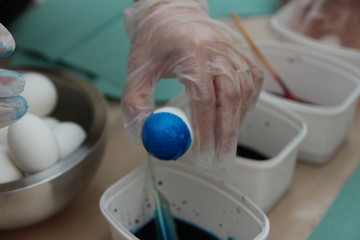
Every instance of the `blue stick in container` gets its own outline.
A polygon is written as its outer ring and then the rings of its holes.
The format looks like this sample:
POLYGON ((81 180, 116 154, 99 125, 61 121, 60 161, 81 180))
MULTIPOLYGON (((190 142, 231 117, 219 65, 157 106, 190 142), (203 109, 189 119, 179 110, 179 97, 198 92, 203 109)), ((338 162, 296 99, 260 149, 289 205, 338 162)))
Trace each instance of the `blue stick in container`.
POLYGON ((169 204, 167 200, 163 195, 156 185, 156 178, 153 166, 152 165, 152 161, 149 154, 149 159, 148 163, 150 174, 153 192, 155 203, 155 213, 154 218, 155 216, 156 234, 157 240, 179 240, 176 225, 172 214, 171 213, 169 204))
POLYGON ((157 110, 146 119, 142 131, 142 138, 143 144, 149 155, 149 160, 148 164, 151 177, 152 184, 155 201, 155 219, 157 230, 157 240, 178 240, 178 238, 175 224, 168 202, 161 192, 157 189, 155 173, 150 155, 161 160, 176 160, 189 150, 192 142, 192 134, 190 126, 185 114, 182 110, 172 107, 165 107, 157 110))

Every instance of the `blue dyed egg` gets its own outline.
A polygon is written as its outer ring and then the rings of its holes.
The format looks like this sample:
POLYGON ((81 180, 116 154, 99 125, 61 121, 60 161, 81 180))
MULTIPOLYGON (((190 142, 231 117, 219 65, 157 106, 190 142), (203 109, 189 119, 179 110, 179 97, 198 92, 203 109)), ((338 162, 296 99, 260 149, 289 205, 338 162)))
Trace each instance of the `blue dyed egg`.
POLYGON ((186 152, 190 148, 192 141, 191 130, 184 114, 178 109, 170 107, 166 107, 150 115, 145 122, 142 131, 142 141, 145 148, 151 155, 161 160, 176 160, 186 152))

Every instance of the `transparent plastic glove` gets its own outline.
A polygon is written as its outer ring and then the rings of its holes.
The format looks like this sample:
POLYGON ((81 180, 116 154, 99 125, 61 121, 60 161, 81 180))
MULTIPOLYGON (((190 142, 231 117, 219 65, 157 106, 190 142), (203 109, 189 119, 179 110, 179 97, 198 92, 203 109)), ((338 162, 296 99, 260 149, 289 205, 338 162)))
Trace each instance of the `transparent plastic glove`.
POLYGON ((154 86, 161 77, 176 77, 184 84, 191 114, 191 123, 194 134, 194 143, 192 150, 198 163, 204 167, 210 168, 215 160, 216 165, 223 169, 227 169, 235 159, 238 132, 240 123, 251 104, 257 100, 263 80, 263 73, 253 61, 245 54, 237 32, 231 29, 222 22, 209 18, 207 4, 201 0, 140 0, 125 10, 126 24, 131 41, 131 49, 128 61, 128 74, 122 100, 122 107, 125 127, 132 140, 139 143, 142 124, 146 118, 153 110, 154 98, 153 100, 154 86))
POLYGON ((340 45, 353 48, 360 48, 360 0, 304 0, 304 7, 300 10, 302 11, 300 20, 298 23, 298 30, 302 33, 310 37, 317 39, 329 34, 333 34, 338 36, 340 45))
MULTIPOLYGON (((4 69, 0 69, 0 128, 4 127, 14 122, 23 116, 26 112, 28 108, 27 104, 25 99, 19 95, 24 89, 25 81, 22 75, 16 72, 4 69)), ((0 57, 7 57, 11 55, 15 48, 15 44, 14 40, 11 35, 8 31, 4 26, 0 24, 0 57)))

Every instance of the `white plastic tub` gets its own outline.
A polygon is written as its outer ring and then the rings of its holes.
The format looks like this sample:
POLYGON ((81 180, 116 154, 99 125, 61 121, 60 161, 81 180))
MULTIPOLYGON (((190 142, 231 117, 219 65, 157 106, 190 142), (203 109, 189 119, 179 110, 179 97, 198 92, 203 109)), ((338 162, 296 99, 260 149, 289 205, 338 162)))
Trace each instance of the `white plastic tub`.
POLYGON ((288 189, 291 183, 300 145, 307 133, 307 127, 304 121, 293 113, 277 107, 260 99, 256 106, 246 117, 241 127, 238 140, 240 144, 251 148, 269 157, 267 160, 255 160, 238 156, 235 161, 235 164, 229 172, 224 172, 217 169, 212 169, 216 174, 248 196, 258 206, 266 213, 278 202, 288 189))
MULTIPOLYGON (((268 157, 266 160, 256 160, 238 156, 234 164, 229 171, 225 172, 216 168, 210 169, 214 174, 238 189, 251 199, 259 207, 266 212, 272 208, 281 198, 288 189, 291 183, 300 144, 306 135, 307 129, 305 122, 300 117, 286 109, 282 109, 271 103, 263 100, 261 97, 256 105, 247 115, 241 127, 238 139, 240 145, 245 146, 268 157)), ((187 103, 183 96, 169 104, 182 108, 183 110, 187 103)), ((192 164, 196 164, 190 153, 178 160, 192 164)))
MULTIPOLYGON (((248 240, 254 239, 258 240, 267 238, 269 231, 269 222, 265 214, 246 197, 236 189, 205 172, 179 162, 163 162, 156 160, 155 168, 155 172, 158 182, 162 183, 158 187, 170 204, 172 213, 176 217, 185 220, 217 236, 221 239, 248 240)), ((132 231, 146 224, 154 215, 154 204, 151 183, 148 175, 147 166, 146 164, 139 167, 115 183, 105 191, 100 200, 100 207, 103 214, 109 223, 113 238, 117 240, 123 240, 138 239, 133 235, 132 231)))
POLYGON ((277 12, 271 19, 271 25, 273 28, 279 35, 282 39, 290 42, 295 43, 327 53, 341 58, 353 64, 358 67, 360 67, 360 50, 356 49, 343 47, 336 43, 336 41, 326 39, 318 40, 308 37, 294 30, 291 26, 295 23, 299 21, 300 10, 304 1, 290 1, 277 12))
POLYGON ((324 163, 330 160, 337 151, 346 138, 350 124, 352 121, 360 91, 360 74, 359 69, 345 61, 333 56, 308 48, 293 44, 270 41, 257 43, 261 50, 275 69, 298 98, 317 104, 312 105, 291 101, 268 92, 273 92, 282 93, 282 91, 266 70, 262 95, 263 99, 293 111, 300 115, 305 121, 308 127, 308 133, 300 147, 299 159, 305 161, 318 164, 324 163))

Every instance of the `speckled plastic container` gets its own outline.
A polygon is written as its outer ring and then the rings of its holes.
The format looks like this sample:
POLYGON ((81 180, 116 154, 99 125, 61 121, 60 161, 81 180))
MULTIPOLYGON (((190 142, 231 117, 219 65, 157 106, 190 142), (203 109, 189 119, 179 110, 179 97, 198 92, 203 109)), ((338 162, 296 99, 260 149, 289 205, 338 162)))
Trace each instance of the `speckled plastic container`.
MULTIPOLYGON (((269 222, 266 216, 257 206, 238 190, 226 183, 204 171, 180 162, 163 162, 157 160, 154 166, 155 173, 158 181, 162 183, 158 187, 170 204, 172 213, 175 217, 185 220, 217 236, 221 239, 248 240, 261 240, 267 238, 269 231, 269 222)), ((137 239, 132 232, 147 223, 154 215, 154 205, 151 182, 149 179, 148 165, 144 164, 137 168, 127 175, 115 183, 105 191, 100 200, 100 207, 103 214, 110 226, 112 236, 114 240, 133 240, 137 239)))
POLYGON ((269 61, 283 79, 283 80, 299 99, 305 100, 313 104, 295 102, 271 93, 283 93, 277 83, 272 78, 268 71, 264 70, 265 77, 262 95, 263 99, 279 106, 290 110, 297 113, 306 123, 308 127, 308 133, 300 147, 299 154, 300 160, 316 164, 323 164, 331 160, 334 155, 339 149, 347 136, 349 127, 353 119, 360 91, 360 69, 337 57, 312 49, 304 47, 299 45, 274 41, 264 41, 258 42, 258 46, 269 61))
MULTIPOLYGON (((293 112, 264 100, 261 96, 255 107, 249 111, 241 126, 238 138, 238 143, 268 157, 263 160, 257 160, 240 156, 237 157, 233 166, 226 173, 213 166, 211 172, 238 189, 251 199, 258 206, 265 212, 269 211, 281 198, 287 191, 291 183, 300 145, 304 139, 307 133, 307 127, 303 119, 293 112)), ((168 104, 186 109, 187 102, 185 97, 179 96, 168 104)), ((194 166, 196 162, 189 153, 178 160, 194 166)))

